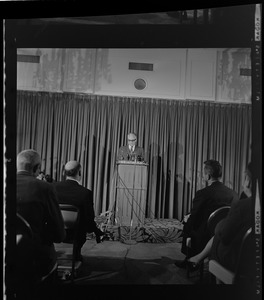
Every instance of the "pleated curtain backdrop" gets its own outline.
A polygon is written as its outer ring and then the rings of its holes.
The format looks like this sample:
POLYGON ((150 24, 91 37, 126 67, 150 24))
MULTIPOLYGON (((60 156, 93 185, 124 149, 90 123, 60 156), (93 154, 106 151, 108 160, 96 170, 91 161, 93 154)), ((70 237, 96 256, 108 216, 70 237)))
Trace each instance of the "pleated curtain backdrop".
POLYGON ((223 182, 238 193, 242 191, 243 174, 246 164, 251 160, 251 105, 245 104, 215 103, 204 101, 184 101, 138 98, 58 93, 23 91, 17 91, 17 152, 27 149, 32 148, 40 153, 42 160, 42 169, 46 174, 50 174, 55 181, 63 180, 63 170, 65 163, 69 160, 79 160, 82 166, 82 185, 93 191, 96 216, 114 206, 116 191, 116 156, 119 147, 126 144, 127 133, 132 131, 138 133, 138 145, 144 147, 148 164, 148 185, 146 209, 146 217, 153 218, 175 218, 181 220, 184 215, 190 211, 195 192, 205 186, 203 178, 203 162, 208 159, 214 159, 219 160, 223 167, 223 182))

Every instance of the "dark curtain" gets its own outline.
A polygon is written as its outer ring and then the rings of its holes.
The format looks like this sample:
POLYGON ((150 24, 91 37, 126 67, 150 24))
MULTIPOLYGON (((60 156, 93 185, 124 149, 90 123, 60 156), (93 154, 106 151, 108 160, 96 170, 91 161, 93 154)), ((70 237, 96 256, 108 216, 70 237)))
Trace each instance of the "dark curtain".
POLYGON ((138 145, 145 149, 148 165, 148 185, 146 209, 146 217, 155 218, 171 218, 182 219, 183 215, 190 211, 195 192, 205 186, 203 179, 203 162, 208 159, 214 159, 219 160, 223 167, 223 182, 238 193, 242 191, 243 172, 247 163, 251 157, 251 105, 245 104, 215 103, 204 101, 184 101, 107 96, 85 95, 66 93, 55 93, 24 91, 17 91, 17 152, 26 149, 32 148, 38 151, 42 158, 42 170, 56 181, 63 179, 63 167, 68 160, 79 160, 83 168, 82 184, 93 191, 95 211, 96 215, 107 210, 113 206, 115 199, 116 171, 116 157, 118 148, 126 143, 127 133, 132 131, 138 133, 138 145))

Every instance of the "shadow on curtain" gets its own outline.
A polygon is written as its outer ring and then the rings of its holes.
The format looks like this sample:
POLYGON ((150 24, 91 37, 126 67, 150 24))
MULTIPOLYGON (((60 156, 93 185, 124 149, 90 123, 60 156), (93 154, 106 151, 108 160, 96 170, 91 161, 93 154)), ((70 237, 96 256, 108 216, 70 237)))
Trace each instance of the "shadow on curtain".
POLYGON ((225 104, 202 101, 183 101, 105 96, 23 91, 17 91, 17 152, 30 148, 34 149, 39 152, 42 158, 42 170, 56 181, 63 180, 63 170, 65 163, 69 160, 79 160, 83 168, 82 184, 93 191, 94 197, 95 214, 97 215, 111 208, 115 200, 116 168, 116 157, 118 148, 126 143, 126 134, 132 131, 138 133, 138 145, 145 149, 149 169, 146 214, 147 218, 173 218, 181 220, 185 214, 189 212, 195 192, 205 186, 203 179, 203 162, 208 159, 214 159, 219 160, 223 167, 223 182, 240 194, 244 169, 251 156, 251 105, 245 104, 225 104))

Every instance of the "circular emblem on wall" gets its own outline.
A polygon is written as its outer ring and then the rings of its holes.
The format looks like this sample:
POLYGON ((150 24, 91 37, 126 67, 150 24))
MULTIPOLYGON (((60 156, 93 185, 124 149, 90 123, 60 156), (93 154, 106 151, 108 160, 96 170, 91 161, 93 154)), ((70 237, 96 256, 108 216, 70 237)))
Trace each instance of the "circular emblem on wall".
POLYGON ((142 90, 146 88, 146 81, 144 79, 140 78, 138 80, 137 78, 134 82, 134 85, 137 90, 142 90))

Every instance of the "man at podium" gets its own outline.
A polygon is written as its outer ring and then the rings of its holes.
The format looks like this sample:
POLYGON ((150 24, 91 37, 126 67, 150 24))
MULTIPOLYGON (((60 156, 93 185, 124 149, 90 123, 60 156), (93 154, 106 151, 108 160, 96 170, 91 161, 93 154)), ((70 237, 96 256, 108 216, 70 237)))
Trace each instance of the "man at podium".
POLYGON ((147 163, 145 162, 144 151, 142 147, 137 146, 137 137, 135 133, 129 133, 127 136, 127 145, 119 148, 117 156, 117 178, 116 209, 116 214, 115 216, 121 226, 128 226, 132 227, 141 226, 144 224, 146 204, 147 182, 147 163))
POLYGON ((137 137, 135 133, 129 133, 127 136, 127 145, 119 148, 117 160, 136 161, 145 161, 144 156, 144 151, 142 147, 137 146, 137 137))

